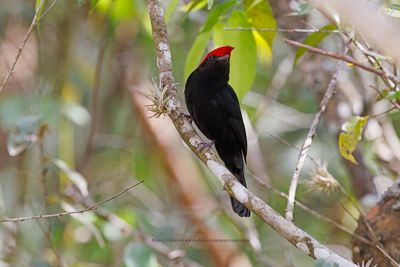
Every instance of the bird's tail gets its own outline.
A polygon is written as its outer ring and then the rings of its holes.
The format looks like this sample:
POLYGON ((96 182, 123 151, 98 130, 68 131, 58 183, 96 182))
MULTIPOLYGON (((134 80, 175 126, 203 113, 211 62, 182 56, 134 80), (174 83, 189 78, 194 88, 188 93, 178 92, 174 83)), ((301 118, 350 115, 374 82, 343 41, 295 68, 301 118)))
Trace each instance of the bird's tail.
MULTIPOLYGON (((216 148, 219 154, 225 165, 230 171, 245 188, 246 184, 244 173, 244 162, 241 150, 234 154, 229 153, 225 153, 219 146, 216 142, 216 148)), ((241 217, 250 217, 250 210, 237 200, 231 196, 231 203, 233 211, 241 217)))
MULTIPOLYGON (((230 197, 232 207, 233 211, 241 217, 249 217, 250 215, 250 210, 236 199, 232 197, 230 197)), ((246 183, 244 173, 243 167, 240 171, 240 173, 236 173, 231 171, 242 185, 245 187, 246 187, 246 183)))

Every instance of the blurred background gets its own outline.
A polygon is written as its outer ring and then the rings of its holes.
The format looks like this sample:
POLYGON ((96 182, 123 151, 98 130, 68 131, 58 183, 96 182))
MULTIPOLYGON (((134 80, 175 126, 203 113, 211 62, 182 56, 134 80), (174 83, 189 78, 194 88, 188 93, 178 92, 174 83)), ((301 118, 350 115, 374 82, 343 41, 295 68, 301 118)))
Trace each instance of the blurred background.
MULTIPOLYGON (((231 210, 228 196, 216 179, 185 146, 168 118, 155 116, 148 108, 154 95, 158 77, 155 52, 146 2, 141 0, 2 0, 0 7, 0 80, 7 76, 37 12, 40 19, 29 37, 10 78, 0 92, 0 219, 85 209, 140 181, 139 185, 93 211, 57 218, 0 223, 0 266, 238 266, 324 266, 299 251, 254 215, 249 219, 238 218, 231 210)), ((172 0, 163 2, 169 35, 175 76, 182 105, 185 80, 207 51, 219 45, 235 46, 232 56, 231 83, 240 99, 247 130, 249 144, 247 177, 249 189, 283 215, 287 200, 278 191, 287 192, 300 148, 337 64, 335 60, 294 49, 283 42, 284 37, 339 53, 344 49, 343 35, 330 18, 307 4, 294 1, 240 1, 172 0), (309 32, 270 30, 275 29, 309 29, 309 32), (250 32, 247 27, 269 28, 250 32), (315 32, 315 28, 324 28, 324 32, 315 32)), ((375 204, 379 196, 393 181, 400 169, 399 113, 390 109, 400 96, 376 76, 347 64, 340 73, 335 95, 321 121, 301 178, 296 198, 320 215, 329 217, 351 233, 357 225, 359 199, 365 210, 375 204), (342 130, 348 133, 339 145, 338 138, 342 130), (338 147, 351 150, 341 154, 338 147)), ((342 256, 351 258, 351 235, 303 209, 295 207, 295 224, 342 256)), ((397 68, 378 53, 366 57, 361 48, 369 45, 355 41, 349 45, 350 55, 367 64, 379 64, 396 74, 397 68)), ((395 21, 395 9, 382 2, 381 11, 395 21)))

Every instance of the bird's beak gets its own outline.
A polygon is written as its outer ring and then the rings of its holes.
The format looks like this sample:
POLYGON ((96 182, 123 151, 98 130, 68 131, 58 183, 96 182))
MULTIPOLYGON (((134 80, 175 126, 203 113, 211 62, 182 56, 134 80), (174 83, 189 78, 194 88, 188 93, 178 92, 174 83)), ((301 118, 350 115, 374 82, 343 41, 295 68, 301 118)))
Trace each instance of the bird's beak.
POLYGON ((230 55, 225 55, 223 56, 217 57, 218 62, 219 61, 223 61, 229 59, 230 55))

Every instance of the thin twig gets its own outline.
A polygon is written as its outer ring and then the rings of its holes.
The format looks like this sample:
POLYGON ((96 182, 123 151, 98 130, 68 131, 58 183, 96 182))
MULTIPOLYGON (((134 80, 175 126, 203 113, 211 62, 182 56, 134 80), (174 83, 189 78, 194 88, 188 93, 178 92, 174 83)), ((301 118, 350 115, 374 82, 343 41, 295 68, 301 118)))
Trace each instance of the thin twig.
POLYGON ((390 112, 397 109, 397 107, 392 107, 382 112, 376 114, 372 114, 368 116, 371 118, 376 118, 389 113, 390 112))
POLYGON ((395 83, 400 83, 400 81, 397 77, 385 72, 371 67, 367 65, 363 64, 348 56, 335 53, 317 48, 308 45, 295 41, 287 39, 285 39, 284 42, 290 45, 291 45, 309 50, 311 52, 322 55, 334 58, 343 61, 347 62, 367 71, 388 79, 395 83))
POLYGON ((256 31, 271 32, 275 32, 294 33, 313 33, 317 32, 330 33, 340 33, 340 31, 338 30, 333 30, 313 29, 300 29, 296 28, 292 29, 274 28, 266 28, 248 27, 224 27, 223 30, 232 31, 256 31))
POLYGON ((40 0, 40 2, 38 6, 29 28, 20 46, 19 47, 13 63, 12 64, 10 69, 7 74, 4 78, 0 86, 0 95, 3 90, 6 84, 14 72, 16 65, 29 38, 33 30, 36 26, 38 23, 39 14, 43 7, 45 3, 45 0, 40 0))
POLYGON ((396 265, 394 266, 400 267, 400 264, 398 263, 386 252, 378 245, 376 245, 376 249, 377 247, 380 252, 381 250, 381 254, 382 253, 394 264, 396 265))
MULTIPOLYGON (((343 61, 340 61, 337 66, 335 71, 328 85, 327 89, 323 98, 321 101, 319 109, 314 118, 300 152, 298 158, 289 189, 289 197, 285 214, 286 219, 293 221, 294 202, 295 200, 296 190, 300 173, 308 153, 310 147, 316 134, 316 130, 320 121, 321 117, 327 106, 331 98, 335 92, 335 86, 338 79, 339 73, 342 68, 344 64, 343 61)), ((343 55, 345 56, 348 50, 348 46, 346 44, 345 46, 343 55)))
POLYGON ((63 212, 51 214, 39 215, 22 217, 14 218, 6 218, 0 219, 0 223, 9 222, 22 222, 28 220, 35 220, 53 218, 57 217, 59 218, 63 216, 75 214, 80 214, 96 209, 103 204, 112 200, 116 198, 130 190, 140 184, 144 182, 144 180, 142 180, 126 188, 118 193, 107 198, 87 208, 75 211, 63 212))

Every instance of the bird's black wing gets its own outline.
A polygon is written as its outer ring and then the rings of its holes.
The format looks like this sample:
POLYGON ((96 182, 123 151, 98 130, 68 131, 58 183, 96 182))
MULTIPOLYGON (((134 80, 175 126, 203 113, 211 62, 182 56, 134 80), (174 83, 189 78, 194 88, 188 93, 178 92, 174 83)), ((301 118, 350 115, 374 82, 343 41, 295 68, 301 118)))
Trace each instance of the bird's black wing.
POLYGON ((243 154, 245 159, 247 154, 247 138, 242 116, 238 99, 233 89, 230 85, 226 83, 223 90, 221 90, 219 96, 218 103, 220 103, 223 110, 227 115, 227 121, 229 126, 232 130, 236 137, 240 145, 243 154))

